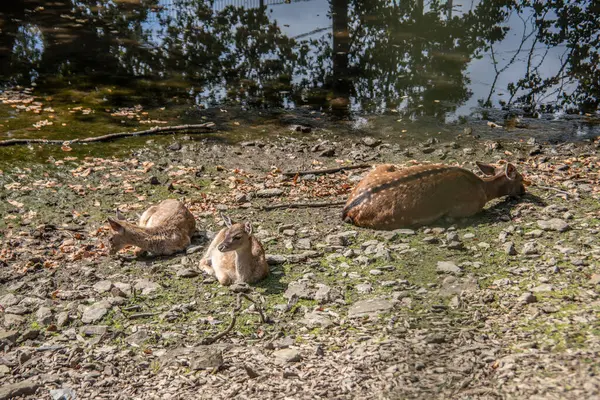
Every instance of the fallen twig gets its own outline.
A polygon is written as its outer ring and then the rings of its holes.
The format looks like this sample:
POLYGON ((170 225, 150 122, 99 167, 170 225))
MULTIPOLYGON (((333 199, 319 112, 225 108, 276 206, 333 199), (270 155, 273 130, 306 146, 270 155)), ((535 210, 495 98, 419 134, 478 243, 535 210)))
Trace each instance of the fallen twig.
POLYGON ((353 165, 327 169, 311 170, 306 171, 286 172, 283 173, 284 176, 293 177, 297 175, 302 175, 315 174, 313 175, 333 173, 345 170, 362 169, 371 167, 371 164, 360 164, 358 165, 353 165))
POLYGON ((203 132, 210 131, 215 127, 215 124, 211 122, 206 122, 208 123, 198 124, 173 126, 155 127, 144 131, 130 132, 121 132, 94 137, 71 139, 73 140, 63 140, 57 139, 53 140, 43 139, 29 139, 25 138, 21 139, 11 139, 0 141, 0 147, 6 146, 34 144, 66 145, 109 141, 125 137, 132 137, 173 133, 183 131, 190 131, 202 129, 207 130, 203 132))
POLYGON ((231 311, 231 319, 230 323, 227 328, 223 331, 213 336, 208 337, 202 340, 201 343, 203 345, 208 345, 213 343, 230 333, 234 327, 236 323, 237 317, 237 312, 239 312, 241 308, 241 301, 242 297, 255 304, 256 309, 261 317, 261 321, 264 323, 268 322, 268 321, 263 312, 262 309, 256 301, 248 295, 244 293, 238 293, 236 299, 236 303, 235 307, 231 311))
POLYGON ((262 206, 261 209, 264 210, 271 210, 283 208, 313 208, 334 206, 341 205, 345 204, 346 202, 344 199, 343 201, 325 202, 303 203, 305 202, 295 203, 285 203, 277 204, 262 206))
POLYGON ((557 188, 549 186, 536 185, 534 186, 542 189, 555 191, 561 194, 563 194, 567 196, 574 196, 570 193, 557 188))

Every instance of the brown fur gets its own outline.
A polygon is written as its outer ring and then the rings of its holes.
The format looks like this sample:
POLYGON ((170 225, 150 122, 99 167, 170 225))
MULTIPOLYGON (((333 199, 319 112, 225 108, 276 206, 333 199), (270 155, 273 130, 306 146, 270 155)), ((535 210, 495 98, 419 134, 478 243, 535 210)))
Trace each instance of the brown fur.
POLYGON ((114 254, 127 245, 137 245, 136 256, 144 251, 148 251, 154 255, 170 255, 183 250, 191 243, 191 238, 196 228, 194 216, 182 203, 174 199, 168 199, 146 210, 140 218, 138 225, 122 220, 114 220, 110 218, 108 220, 114 235, 109 239, 109 254, 114 254))
POLYGON ((254 283, 268 276, 269 269, 265 256, 264 250, 259 240, 252 235, 252 227, 250 223, 242 224, 238 223, 233 224, 229 218, 222 216, 226 223, 227 227, 222 229, 213 240, 200 263, 201 267, 208 273, 215 276, 221 284, 226 286, 235 282, 254 283))
POLYGON ((478 167, 487 177, 481 178, 466 169, 444 165, 421 165, 401 169, 389 164, 381 165, 366 175, 353 190, 343 210, 342 219, 357 226, 381 230, 388 230, 428 224, 444 216, 457 217, 468 217, 482 210, 485 204, 492 199, 508 195, 517 196, 525 193, 524 180, 511 163, 497 168, 490 165, 477 163, 478 167))

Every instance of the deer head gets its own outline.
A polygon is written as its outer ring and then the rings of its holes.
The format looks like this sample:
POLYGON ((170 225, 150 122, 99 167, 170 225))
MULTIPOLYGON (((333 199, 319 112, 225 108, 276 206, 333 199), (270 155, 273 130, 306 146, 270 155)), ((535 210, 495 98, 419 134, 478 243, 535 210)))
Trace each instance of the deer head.
POLYGON ((230 218, 223 214, 220 215, 228 229, 225 233, 225 237, 221 243, 217 247, 219 251, 224 252, 234 251, 249 243, 249 239, 252 232, 252 226, 250 222, 247 222, 243 224, 239 223, 233 223, 230 218))
POLYGON ((512 163, 507 163, 503 166, 497 167, 487 164, 476 162, 476 164, 486 177, 484 181, 488 182, 492 185, 494 192, 498 195, 494 197, 497 197, 506 195, 515 197, 523 195, 526 191, 525 186, 531 183, 523 177, 512 163))

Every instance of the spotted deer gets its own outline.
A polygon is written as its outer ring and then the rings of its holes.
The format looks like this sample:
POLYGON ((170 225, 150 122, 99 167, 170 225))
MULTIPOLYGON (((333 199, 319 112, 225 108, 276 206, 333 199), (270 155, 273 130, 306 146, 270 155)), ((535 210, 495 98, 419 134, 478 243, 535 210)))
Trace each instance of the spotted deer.
POLYGON ((402 168, 389 164, 380 165, 365 176, 350 194, 342 213, 342 220, 357 226, 381 230, 391 230, 429 224, 444 216, 459 218, 471 216, 481 211, 488 201, 504 196, 519 196, 525 193, 524 185, 528 183, 511 163, 498 167, 477 162, 477 166, 485 175, 482 179, 470 171, 459 167, 444 165, 424 165, 402 168))
POLYGON ((113 233, 109 240, 109 253, 113 255, 126 246, 132 245, 137 247, 135 254, 139 255, 146 251, 156 255, 170 255, 183 250, 190 245, 192 236, 196 228, 195 218, 182 202, 174 199, 166 199, 159 204, 151 207, 142 214, 137 225, 123 220, 117 210, 117 219, 107 218, 113 233))
POLYGON ((232 223, 230 217, 220 214, 226 225, 216 236, 211 243, 200 263, 201 268, 208 273, 215 276, 220 283, 226 286, 235 282, 254 283, 268 276, 269 269, 265 256, 264 250, 259 240, 252 235, 252 226, 250 222, 242 223, 232 223))

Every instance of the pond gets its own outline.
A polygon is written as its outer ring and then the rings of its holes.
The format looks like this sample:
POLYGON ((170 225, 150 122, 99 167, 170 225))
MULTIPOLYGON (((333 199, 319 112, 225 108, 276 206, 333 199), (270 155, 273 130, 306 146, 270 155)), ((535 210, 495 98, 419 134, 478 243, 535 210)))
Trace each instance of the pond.
POLYGON ((146 129, 150 126, 202 121, 202 109, 233 107, 255 114, 276 110, 308 110, 344 118, 388 116, 390 121, 444 125, 477 120, 503 122, 516 116, 547 121, 570 121, 560 128, 573 138, 598 136, 600 78, 598 63, 600 5, 595 1, 566 1, 556 2, 517 0, 424 1, 276 0, 55 0, 51 1, 17 0, 0 4, 0 83, 0 139, 26 137, 69 139, 125 130, 146 129))

